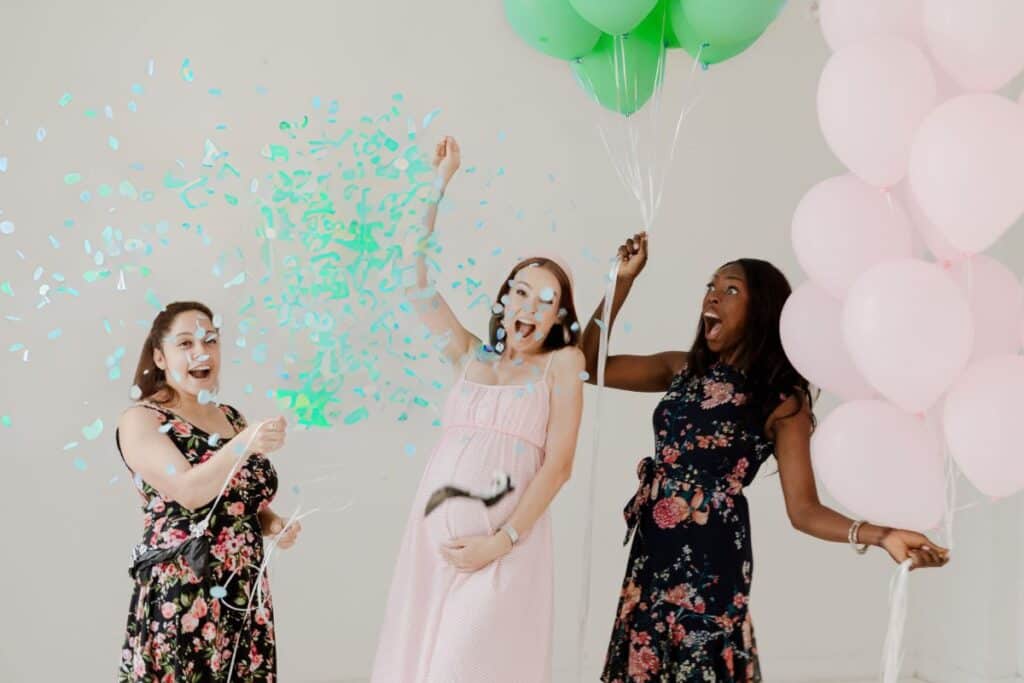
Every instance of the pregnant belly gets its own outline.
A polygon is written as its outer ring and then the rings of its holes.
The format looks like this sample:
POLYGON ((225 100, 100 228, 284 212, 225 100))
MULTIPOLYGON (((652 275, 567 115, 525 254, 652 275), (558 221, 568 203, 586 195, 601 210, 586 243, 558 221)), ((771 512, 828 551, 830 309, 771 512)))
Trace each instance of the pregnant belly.
POLYGON ((477 438, 459 439, 460 452, 453 453, 442 444, 425 483, 423 506, 435 491, 446 486, 453 486, 478 495, 490 495, 496 472, 508 473, 513 489, 494 506, 488 507, 480 500, 459 497, 446 499, 423 520, 433 544, 439 545, 455 538, 493 534, 507 521, 533 476, 537 467, 535 454, 525 452, 520 448, 518 454, 509 454, 507 444, 496 443, 489 435, 482 434, 477 438))

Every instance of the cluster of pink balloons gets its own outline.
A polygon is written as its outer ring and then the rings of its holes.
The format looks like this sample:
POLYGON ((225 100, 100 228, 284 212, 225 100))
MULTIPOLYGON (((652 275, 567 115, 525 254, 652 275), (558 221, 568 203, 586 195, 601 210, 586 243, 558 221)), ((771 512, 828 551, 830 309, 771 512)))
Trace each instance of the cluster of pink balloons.
POLYGON ((1024 0, 821 0, 820 17, 824 36, 834 52, 821 75, 817 99, 820 125, 828 145, 851 172, 819 183, 805 195, 795 213, 791 232, 795 252, 810 280, 799 287, 787 303, 780 323, 783 343, 794 365, 813 383, 847 401, 824 420, 811 443, 815 467, 828 489, 847 509, 879 523, 921 529, 937 527, 946 508, 943 442, 968 480, 983 493, 1000 498, 1024 489, 1024 447, 1017 431, 1024 428, 1024 357, 1020 357, 1024 291, 1018 278, 995 258, 983 255, 1024 213, 1024 105, 995 93, 1024 69, 1024 0), (924 242, 935 260, 915 258, 915 241, 924 242))

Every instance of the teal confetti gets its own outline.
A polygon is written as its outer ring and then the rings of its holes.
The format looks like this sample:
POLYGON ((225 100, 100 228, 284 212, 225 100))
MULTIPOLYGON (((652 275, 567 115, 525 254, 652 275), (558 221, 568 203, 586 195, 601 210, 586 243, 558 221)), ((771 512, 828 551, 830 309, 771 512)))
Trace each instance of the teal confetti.
POLYGON ((369 413, 364 405, 359 407, 344 417, 344 424, 349 425, 355 424, 367 418, 369 413))
POLYGON ((111 150, 117 151, 119 148, 119 142, 117 138, 113 136, 108 136, 108 145, 111 150))
POLYGON ((182 77, 185 81, 190 83, 194 81, 194 74, 190 64, 190 58, 185 58, 181 66, 180 72, 182 77))
POLYGON ((10 428, 12 425, 12 418, 8 415, 2 415, 0 418, 0 423, 5 427, 10 428))
POLYGON ((442 111, 438 108, 433 110, 424 117, 421 128, 424 130, 429 127, 438 114, 442 111))
POLYGON ((79 443, 72 441, 74 442, 69 442, 64 445, 63 450, 66 451, 72 450, 78 447, 79 443))
MULTIPOLYGON (((151 288, 146 291, 145 297, 146 301, 152 306, 158 310, 163 310, 163 306, 160 302, 154 291, 151 288)), ((109 270, 108 273, 109 276, 109 270)))
POLYGON ((64 176, 64 183, 70 186, 78 183, 82 180, 81 174, 77 173, 69 173, 64 176))
POLYGON ((60 337, 62 333, 61 328, 56 328, 49 332, 47 336, 49 340, 54 340, 60 337))
POLYGON ((96 419, 93 423, 82 428, 82 433, 87 440, 94 440, 100 436, 103 430, 104 425, 101 419, 96 419))
POLYGON ((87 468, 87 464, 85 460, 79 457, 75 457, 73 461, 73 465, 76 470, 84 472, 87 468))
POLYGON ((72 97, 71 93, 65 92, 59 101, 59 106, 66 107, 72 101, 72 97))

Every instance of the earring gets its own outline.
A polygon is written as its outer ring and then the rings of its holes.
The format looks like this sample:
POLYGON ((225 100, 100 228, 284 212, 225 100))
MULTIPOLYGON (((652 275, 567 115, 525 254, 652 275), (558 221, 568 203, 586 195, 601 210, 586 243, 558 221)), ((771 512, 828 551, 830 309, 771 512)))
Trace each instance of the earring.
POLYGON ((568 326, 563 323, 562 325, 563 331, 563 336, 565 344, 568 345, 571 343, 571 334, 568 326))

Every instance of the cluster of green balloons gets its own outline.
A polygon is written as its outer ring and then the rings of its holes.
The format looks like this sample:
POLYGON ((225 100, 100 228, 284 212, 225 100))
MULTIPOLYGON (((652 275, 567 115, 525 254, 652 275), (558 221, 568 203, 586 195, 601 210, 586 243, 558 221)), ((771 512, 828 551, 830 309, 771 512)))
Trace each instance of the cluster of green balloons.
POLYGON ((779 13, 786 0, 504 0, 506 14, 513 28, 529 45, 546 54, 570 62, 579 83, 603 106, 627 116, 641 109, 661 84, 666 48, 681 48, 706 64, 715 64, 739 54, 755 42, 779 13))

